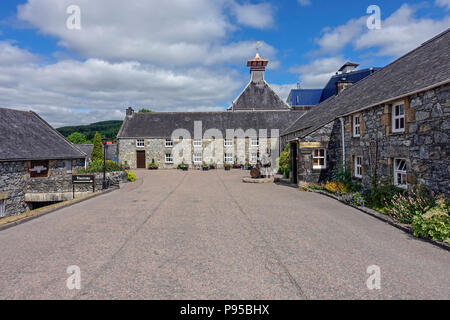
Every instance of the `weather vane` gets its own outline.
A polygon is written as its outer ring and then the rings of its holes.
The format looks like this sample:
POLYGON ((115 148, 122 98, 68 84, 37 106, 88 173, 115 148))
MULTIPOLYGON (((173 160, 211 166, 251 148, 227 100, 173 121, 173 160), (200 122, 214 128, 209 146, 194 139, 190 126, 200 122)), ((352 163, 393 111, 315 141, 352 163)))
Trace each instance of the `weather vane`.
POLYGON ((256 51, 259 55, 259 50, 263 45, 264 44, 260 41, 257 41, 256 44, 256 51))

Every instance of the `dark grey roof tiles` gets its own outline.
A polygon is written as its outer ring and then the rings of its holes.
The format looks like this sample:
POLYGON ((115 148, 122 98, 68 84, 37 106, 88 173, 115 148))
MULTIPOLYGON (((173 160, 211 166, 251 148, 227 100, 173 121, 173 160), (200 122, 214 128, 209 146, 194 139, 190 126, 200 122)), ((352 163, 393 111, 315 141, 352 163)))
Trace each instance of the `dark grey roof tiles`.
POLYGON ((241 94, 233 103, 228 110, 233 111, 238 111, 242 110, 247 111, 255 110, 259 111, 264 110, 289 110, 290 108, 288 104, 281 99, 265 81, 251 81, 241 94))
POLYGON ((244 130, 253 129, 257 130, 264 129, 269 130, 268 135, 270 136, 270 129, 279 129, 280 133, 291 123, 295 121, 305 113, 298 111, 276 111, 246 112, 207 112, 163 113, 135 113, 130 117, 126 117, 118 138, 169 138, 175 129, 186 129, 193 138, 194 134, 194 121, 202 121, 202 134, 209 129, 218 129, 224 137, 227 129, 240 129, 244 130))
POLYGON ((86 156, 89 160, 91 157, 92 152, 93 150, 93 144, 77 144, 76 147, 77 147, 86 154, 86 156))
POLYGON ((312 110, 285 130, 284 134, 301 131, 303 136, 315 130, 341 116, 394 99, 446 82, 450 81, 450 28, 419 47, 345 90, 337 96, 332 97, 319 104, 312 110))
POLYGON ((66 139, 35 113, 30 111, 30 112, 0 108, 0 161, 29 160, 43 160, 72 159, 84 158, 85 154, 66 139))

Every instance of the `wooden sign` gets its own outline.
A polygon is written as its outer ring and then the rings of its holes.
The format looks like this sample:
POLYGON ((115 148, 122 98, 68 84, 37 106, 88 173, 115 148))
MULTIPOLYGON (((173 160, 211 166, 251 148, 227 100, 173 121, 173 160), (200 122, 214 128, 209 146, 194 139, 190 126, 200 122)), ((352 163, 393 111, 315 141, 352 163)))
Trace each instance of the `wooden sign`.
POLYGON ((301 142, 300 144, 300 148, 320 148, 321 146, 321 142, 301 142))

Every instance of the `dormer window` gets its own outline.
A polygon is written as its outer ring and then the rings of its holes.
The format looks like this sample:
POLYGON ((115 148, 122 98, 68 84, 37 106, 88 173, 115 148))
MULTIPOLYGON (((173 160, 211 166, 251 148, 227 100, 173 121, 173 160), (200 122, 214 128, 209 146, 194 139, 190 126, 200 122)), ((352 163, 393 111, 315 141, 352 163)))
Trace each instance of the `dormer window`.
POLYGON ((404 103, 402 102, 400 103, 394 104, 392 108, 392 132, 404 132, 405 130, 405 110, 404 103))
POLYGON ((193 142, 193 146, 196 147, 202 147, 202 139, 194 139, 193 142))
POLYGON ((165 147, 169 148, 173 147, 173 140, 169 139, 166 139, 165 142, 165 147))

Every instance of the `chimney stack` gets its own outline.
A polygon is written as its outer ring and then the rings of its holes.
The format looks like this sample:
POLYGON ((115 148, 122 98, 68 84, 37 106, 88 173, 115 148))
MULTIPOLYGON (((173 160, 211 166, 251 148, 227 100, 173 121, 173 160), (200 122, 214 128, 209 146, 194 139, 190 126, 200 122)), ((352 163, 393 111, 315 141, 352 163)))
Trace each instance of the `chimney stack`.
POLYGON ((126 116, 132 116, 134 113, 134 109, 133 111, 132 107, 130 107, 126 109, 126 116))
POLYGON ((268 64, 269 60, 263 59, 259 56, 258 52, 255 57, 247 62, 247 67, 250 67, 251 81, 254 82, 263 82, 264 80, 264 75, 265 69, 268 64))

